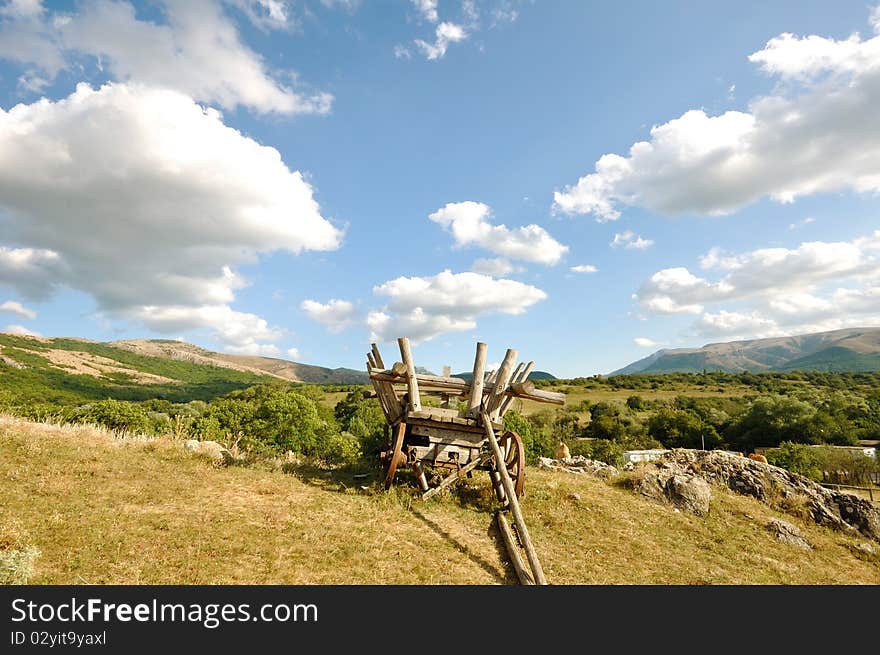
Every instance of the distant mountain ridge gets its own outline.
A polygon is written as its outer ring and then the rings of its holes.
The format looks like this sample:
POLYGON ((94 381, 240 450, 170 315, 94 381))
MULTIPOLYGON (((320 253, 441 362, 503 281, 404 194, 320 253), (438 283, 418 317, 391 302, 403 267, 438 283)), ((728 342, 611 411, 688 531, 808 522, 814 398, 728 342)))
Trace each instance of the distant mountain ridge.
POLYGON ((708 344, 700 348, 662 349, 609 374, 660 373, 716 371, 737 372, 759 372, 805 370, 852 372, 880 370, 880 327, 863 327, 785 337, 780 337, 708 344))
POLYGON ((318 384, 366 384, 370 382, 366 372, 347 368, 330 368, 304 364, 278 358, 218 353, 182 341, 137 339, 109 342, 107 345, 149 356, 161 357, 226 368, 298 382, 318 384))

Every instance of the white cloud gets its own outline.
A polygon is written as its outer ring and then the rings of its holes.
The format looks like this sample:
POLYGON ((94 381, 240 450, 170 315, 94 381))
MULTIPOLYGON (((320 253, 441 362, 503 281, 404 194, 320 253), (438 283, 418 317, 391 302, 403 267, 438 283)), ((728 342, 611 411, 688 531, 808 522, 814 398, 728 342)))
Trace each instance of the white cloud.
POLYGON ((302 302, 300 307, 310 319, 322 324, 332 333, 337 333, 354 323, 357 312, 353 303, 345 300, 333 299, 325 304, 312 300, 306 300, 302 302))
POLYGON ((880 5, 876 5, 873 9, 869 18, 869 22, 872 26, 876 34, 880 34, 880 5))
POLYGON ((685 313, 702 314, 706 305, 738 304, 741 308, 704 313, 693 327, 701 336, 761 337, 837 328, 873 322, 880 313, 880 230, 871 235, 848 242, 805 242, 794 248, 764 248, 736 255, 722 256, 716 248, 700 260, 704 269, 723 274, 715 280, 697 276, 684 267, 664 269, 654 274, 640 286, 636 299, 645 309, 658 314, 685 313))
POLYGON ((245 317, 227 307, 245 281, 232 270, 238 264, 255 261, 259 254, 277 251, 332 250, 339 246, 342 234, 322 216, 311 187, 298 172, 289 170, 275 149, 261 145, 224 125, 218 112, 201 107, 179 92, 115 83, 95 90, 83 84, 68 98, 53 102, 46 100, 0 112, 0 210, 5 214, 4 237, 25 247, 0 247, 0 283, 12 284, 26 298, 43 298, 59 285, 81 290, 95 297, 100 312, 139 319, 161 329, 163 307, 174 319, 168 333, 212 324, 229 346, 248 345, 248 337, 263 333, 224 327, 245 317), (156 314, 144 311, 145 306, 158 308, 156 314))
POLYGON ((594 273, 598 272, 598 268, 593 265, 587 264, 585 265, 577 265, 570 268, 570 272, 581 273, 594 273))
POLYGON ((2 303, 0 303, 0 312, 8 312, 16 314, 24 318, 32 320, 36 319, 37 313, 18 302, 9 300, 2 303))
POLYGON ((477 245, 505 257, 550 265, 558 263, 568 248, 555 240, 540 226, 533 224, 518 228, 510 229, 503 225, 492 225, 489 220, 492 215, 491 208, 486 204, 470 201, 449 204, 429 215, 429 219, 439 224, 452 234, 457 246, 477 245))
POLYGON ((623 247, 626 249, 632 249, 643 250, 648 248, 654 244, 653 240, 643 238, 629 229, 621 233, 615 233, 613 240, 610 244, 613 247, 623 247))
POLYGON ((236 7, 243 12, 254 25, 263 30, 280 30, 291 29, 296 25, 296 21, 292 17, 290 4, 284 0, 222 0, 236 7))
POLYGON ((399 44, 395 46, 393 51, 395 58, 400 59, 407 59, 407 60, 412 58, 412 54, 408 48, 399 44))
MULTIPOLYGON (((123 0, 85 0, 74 14, 52 13, 11 17, 0 24, 0 58, 10 59, 32 68, 25 80, 50 80, 62 69, 79 69, 83 57, 96 57, 103 71, 120 81, 130 81, 176 89, 202 101, 216 103, 228 109, 245 106, 261 112, 296 113, 327 113, 333 98, 328 93, 301 94, 270 75, 261 57, 243 44, 234 23, 223 12, 221 4, 207 0, 189 0, 185 2, 160 2, 163 23, 138 19, 134 6, 123 0)), ((288 23, 284 3, 273 0, 234 0, 234 4, 263 26, 277 27, 288 23)))
POLYGON ((24 326, 15 324, 10 325, 6 325, 5 332, 16 335, 25 336, 29 336, 42 337, 43 335, 24 326))
POLYGON ((699 318, 696 328, 699 335, 707 337, 724 337, 734 340, 747 337, 758 338, 780 336, 784 333, 772 319, 765 318, 756 312, 746 314, 722 310, 716 314, 706 313, 699 318))
POLYGON ((637 346, 642 347, 656 347, 662 345, 655 341, 645 337, 638 337, 633 339, 633 343, 637 346))
POLYGON ((31 18, 40 16, 43 12, 42 0, 9 0, 2 6, 0 6, 0 16, 6 16, 18 18, 31 18))
POLYGON ((300 357, 300 353, 299 349, 295 347, 292 347, 288 349, 287 348, 286 353, 290 358, 297 359, 300 357))
POLYGON ((435 39, 434 43, 429 43, 420 39, 413 40, 415 44, 428 60, 437 60, 444 57, 450 44, 459 42, 464 40, 469 36, 463 26, 449 22, 442 22, 437 27, 435 31, 435 39))
POLYGON ((419 13, 420 17, 425 20, 431 22, 437 22, 439 18, 437 10, 438 0, 410 0, 419 13))
POLYGON ((857 34, 841 41, 814 36, 799 38, 784 33, 748 58, 767 73, 789 83, 778 94, 754 99, 746 112, 732 111, 713 117, 700 110, 690 110, 678 118, 652 128, 650 140, 633 144, 627 156, 606 153, 596 162, 595 171, 580 178, 576 184, 554 194, 554 209, 567 213, 592 214, 600 221, 618 219, 621 206, 638 206, 664 214, 728 214, 765 196, 784 203, 805 195, 846 190, 869 192, 880 190, 880 50, 880 35, 863 41, 857 34))
POLYGON ((429 340, 445 332, 469 330, 477 327, 476 317, 485 313, 522 314, 530 306, 546 298, 546 293, 535 287, 511 280, 494 278, 471 272, 454 274, 449 269, 433 277, 400 277, 373 288, 374 295, 389 297, 388 303, 383 309, 369 312, 366 323, 372 332, 371 338, 387 341, 406 335, 416 342, 429 340))
POLYGON ((481 258, 474 261, 471 267, 472 272, 498 277, 513 273, 523 272, 525 268, 516 266, 506 259, 502 258, 481 258))

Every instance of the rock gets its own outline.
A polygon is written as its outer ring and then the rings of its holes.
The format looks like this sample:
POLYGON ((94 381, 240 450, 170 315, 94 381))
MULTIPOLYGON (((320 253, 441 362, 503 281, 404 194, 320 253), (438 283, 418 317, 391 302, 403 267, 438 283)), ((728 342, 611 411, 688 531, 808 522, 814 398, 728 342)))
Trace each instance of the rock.
POLYGON ((767 529, 774 533, 777 538, 784 543, 802 548, 808 550, 813 547, 808 543, 799 529, 790 523, 773 517, 767 524, 767 529))
POLYGON ((873 555, 877 553, 877 548, 869 543, 860 543, 853 547, 857 550, 863 552, 867 554, 873 555))
POLYGON ((673 472, 671 468, 662 468, 658 471, 648 470, 639 482, 637 489, 643 496, 670 503, 675 507, 697 515, 706 515, 709 511, 709 503, 711 499, 711 492, 709 484, 698 476, 673 472))
POLYGON ((538 458, 538 467, 543 469, 558 470, 579 474, 589 474, 605 478, 616 476, 619 472, 616 468, 603 462, 592 460, 583 456, 575 456, 562 460, 558 460, 550 458, 538 458))
POLYGON ((192 440, 185 440, 183 444, 184 449, 190 452, 207 457, 219 465, 226 465, 236 461, 230 451, 217 442, 209 440, 204 441, 192 440))
POLYGON ((805 499, 804 504, 814 522, 850 534, 859 533, 880 543, 880 509, 868 500, 837 490, 827 489, 807 478, 778 467, 744 457, 732 455, 720 450, 712 451, 673 449, 658 460, 649 464, 648 475, 661 475, 664 491, 667 478, 676 474, 697 475, 711 484, 727 487, 736 493, 751 496, 767 504, 774 505, 782 498, 801 497, 805 499))
POLYGON ((675 506, 697 515, 705 515, 709 513, 709 506, 711 495, 709 484, 699 476, 673 475, 666 486, 666 495, 675 506))
POLYGON ((570 451, 568 447, 564 442, 560 441, 559 445, 557 447, 554 455, 555 459, 559 460, 563 460, 567 459, 571 457, 570 451))

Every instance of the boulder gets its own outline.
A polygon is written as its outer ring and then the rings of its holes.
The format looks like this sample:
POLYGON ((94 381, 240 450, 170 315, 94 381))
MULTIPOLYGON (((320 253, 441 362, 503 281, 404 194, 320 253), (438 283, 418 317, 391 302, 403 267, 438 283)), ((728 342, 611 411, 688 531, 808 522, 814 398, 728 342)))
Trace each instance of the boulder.
POLYGON ((798 528, 792 524, 776 518, 772 518, 768 523, 766 527, 770 531, 782 542, 791 545, 808 550, 812 548, 798 528))
POLYGON ((674 475, 669 480, 666 486, 666 495, 675 506, 679 508, 697 515, 705 515, 709 513, 709 505, 711 498, 710 486, 707 482, 698 476, 674 475))
POLYGON ((208 440, 204 441, 192 440, 187 440, 183 442, 183 448, 189 452, 204 456, 210 459, 219 465, 226 465, 236 461, 230 451, 216 441, 208 440))
POLYGON ((579 455, 560 460, 549 458, 538 458, 538 468, 554 470, 559 470, 577 474, 589 474, 605 478, 616 476, 619 472, 616 468, 603 462, 587 458, 579 455))
POLYGON ((665 487, 665 479, 676 474, 697 475, 711 484, 727 487, 738 494, 749 495, 772 506, 788 498, 802 499, 812 520, 817 523, 850 534, 859 534, 880 542, 880 509, 868 500, 837 490, 828 489, 803 476, 769 464, 729 454, 723 451, 707 451, 683 449, 674 449, 665 454, 661 459, 648 465, 648 470, 663 474, 665 487))

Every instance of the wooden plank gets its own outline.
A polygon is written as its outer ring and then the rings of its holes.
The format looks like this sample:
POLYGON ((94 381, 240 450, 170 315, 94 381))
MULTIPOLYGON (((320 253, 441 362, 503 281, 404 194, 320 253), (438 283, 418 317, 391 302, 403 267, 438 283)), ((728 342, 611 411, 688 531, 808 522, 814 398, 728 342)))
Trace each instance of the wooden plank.
POLYGON ((406 375, 409 398, 409 406, 411 410, 416 411, 421 410, 421 406, 418 382, 416 376, 414 362, 412 356, 409 339, 405 337, 398 338, 398 344, 403 362, 406 366, 406 375))
POLYGON ((466 476, 466 474, 481 465, 486 463, 491 457, 487 454, 482 457, 476 458, 458 470, 454 471, 440 482, 439 484, 422 495, 422 499, 425 500, 437 494, 444 489, 450 486, 455 482, 466 476))
POLYGON ((534 580, 529 572, 526 568, 517 544, 509 524, 502 511, 497 511, 496 516, 497 524, 510 558, 521 584, 526 585, 535 585, 534 580))
POLYGON ((530 381, 519 382, 514 384, 511 389, 516 396, 553 404, 564 405, 566 398, 565 393, 556 392, 552 392, 536 389, 534 383, 530 381))
POLYGON ((506 493, 511 513, 514 518, 514 522, 526 553, 536 585, 547 585, 546 578, 531 539, 520 508, 514 485, 507 469, 504 465, 504 457, 494 433, 488 413, 484 410, 481 415, 487 437, 496 461, 501 465, 496 465, 495 470, 500 474, 503 487, 506 493))
POLYGON ((414 423, 410 423, 413 435, 422 436, 426 437, 433 443, 448 443, 452 445, 468 446, 469 447, 479 446, 485 443, 485 437, 481 427, 479 432, 442 428, 419 424, 414 423))
POLYGON ((494 387, 485 401, 485 408, 490 417, 494 419, 496 411, 504 399, 504 393, 508 386, 517 356, 517 351, 514 349, 508 349, 498 371, 494 387))
POLYGON ((483 382, 487 352, 487 344, 482 342, 477 342, 476 351, 473 369, 473 375, 468 402, 467 412, 468 416, 477 417, 481 409, 483 392, 483 382))
POLYGON ((376 343, 371 343, 371 351, 373 355, 375 363, 378 368, 384 369, 385 365, 379 351, 376 343))

